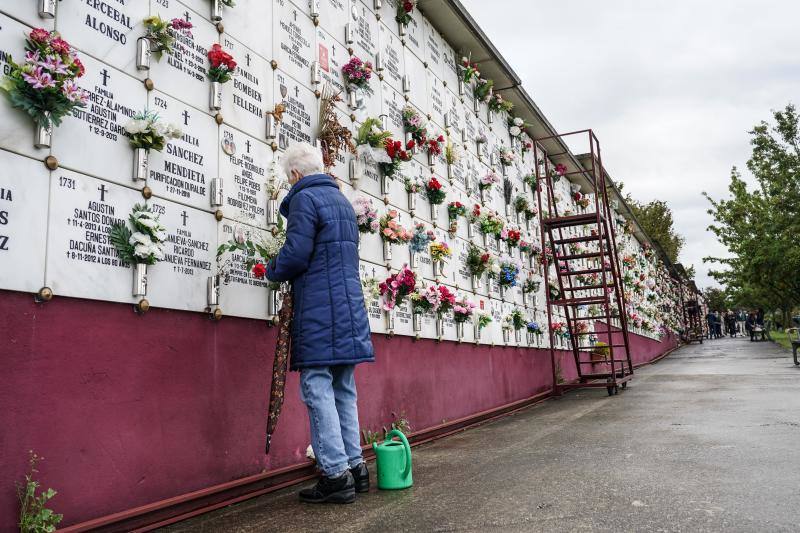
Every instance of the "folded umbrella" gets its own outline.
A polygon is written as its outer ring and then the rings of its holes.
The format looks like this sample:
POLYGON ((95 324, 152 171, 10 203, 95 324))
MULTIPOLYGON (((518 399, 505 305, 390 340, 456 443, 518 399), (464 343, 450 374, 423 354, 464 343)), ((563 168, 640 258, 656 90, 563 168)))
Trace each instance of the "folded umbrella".
POLYGON ((280 415, 284 399, 284 392, 290 352, 292 312, 293 303, 291 289, 284 292, 282 304, 278 317, 278 325, 279 329, 275 354, 270 392, 269 406, 266 433, 266 439, 265 454, 269 454, 272 435, 273 435, 280 415))

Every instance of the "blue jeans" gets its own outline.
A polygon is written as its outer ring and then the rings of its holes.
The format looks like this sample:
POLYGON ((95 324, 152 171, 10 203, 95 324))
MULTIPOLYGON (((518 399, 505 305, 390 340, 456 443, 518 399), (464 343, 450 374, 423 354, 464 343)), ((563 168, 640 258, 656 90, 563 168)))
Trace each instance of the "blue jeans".
POLYGON ((337 476, 363 462, 358 419, 357 398, 354 375, 355 365, 342 365, 338 366, 302 368, 300 376, 301 397, 308 409, 311 434, 311 445, 319 467, 325 476, 337 476))

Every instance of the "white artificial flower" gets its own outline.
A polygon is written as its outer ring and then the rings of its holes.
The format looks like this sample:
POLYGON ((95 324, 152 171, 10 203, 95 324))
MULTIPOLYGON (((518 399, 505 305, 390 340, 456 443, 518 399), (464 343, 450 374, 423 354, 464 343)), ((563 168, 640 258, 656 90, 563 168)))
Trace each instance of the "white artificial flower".
POLYGON ((514 125, 516 126, 512 126, 509 130, 510 135, 513 137, 517 137, 521 134, 521 130, 518 126, 514 125))
POLYGON ((151 229, 155 228, 160 225, 158 221, 147 217, 137 217, 136 222, 146 227, 151 229))
POLYGON ((513 122, 515 126, 517 126, 521 128, 524 124, 524 122, 521 118, 517 117, 515 117, 513 122))
POLYGON ((139 245, 148 246, 150 245, 152 241, 151 237, 147 234, 140 232, 134 232, 129 239, 129 243, 138 247, 139 245))
POLYGON ((158 260, 164 260, 164 249, 163 244, 159 243, 153 243, 150 248, 152 255, 158 260))
POLYGON ((180 138, 183 134, 182 130, 177 125, 170 123, 168 126, 168 136, 171 138, 175 139, 180 138))
POLYGON ((159 137, 163 137, 168 131, 168 127, 161 122, 154 122, 151 127, 155 135, 159 137))
POLYGON ((147 127, 147 121, 139 119, 131 119, 125 124, 124 128, 126 132, 132 135, 146 131, 147 127))
POLYGON ((141 258, 145 259, 150 257, 151 251, 150 245, 141 244, 137 244, 134 248, 134 255, 141 258))
POLYGON ((167 237, 165 228, 161 227, 157 228, 151 229, 153 237, 159 242, 157 243, 159 243, 163 242, 166 238, 167 237))
POLYGON ((491 266, 491 270, 494 275, 499 274, 501 269, 499 265, 497 263, 493 263, 491 266))

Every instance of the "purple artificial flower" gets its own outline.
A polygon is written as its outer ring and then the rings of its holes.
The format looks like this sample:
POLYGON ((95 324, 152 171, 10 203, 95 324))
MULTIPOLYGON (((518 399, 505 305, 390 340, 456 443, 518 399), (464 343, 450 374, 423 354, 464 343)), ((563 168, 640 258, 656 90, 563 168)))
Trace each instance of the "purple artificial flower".
POLYGON ((55 86, 55 82, 50 74, 43 71, 42 67, 38 67, 30 74, 23 73, 22 75, 23 79, 35 89, 41 89, 55 86))
POLYGON ((88 100, 87 92, 78 86, 74 80, 66 80, 62 87, 62 92, 70 102, 77 103, 86 104, 88 100))
POLYGON ((56 74, 64 75, 68 74, 67 66, 62 60, 60 56, 54 55, 52 56, 47 56, 44 61, 40 61, 38 65, 50 71, 51 73, 56 74))

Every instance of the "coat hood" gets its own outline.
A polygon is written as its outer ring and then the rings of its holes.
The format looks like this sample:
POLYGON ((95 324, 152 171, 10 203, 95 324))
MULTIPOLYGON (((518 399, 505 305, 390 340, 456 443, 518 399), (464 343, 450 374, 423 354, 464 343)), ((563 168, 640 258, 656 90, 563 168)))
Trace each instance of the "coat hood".
POLYGON ((312 174, 304 177, 293 185, 287 195, 282 202, 280 208, 280 212, 283 217, 288 217, 290 204, 292 199, 298 192, 307 188, 316 187, 333 187, 338 189, 338 186, 330 175, 326 174, 312 174))

